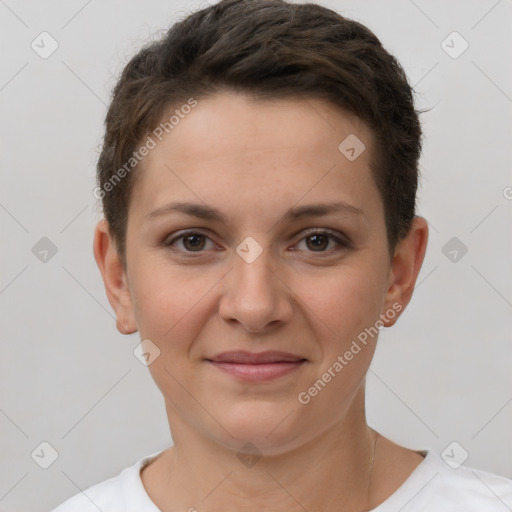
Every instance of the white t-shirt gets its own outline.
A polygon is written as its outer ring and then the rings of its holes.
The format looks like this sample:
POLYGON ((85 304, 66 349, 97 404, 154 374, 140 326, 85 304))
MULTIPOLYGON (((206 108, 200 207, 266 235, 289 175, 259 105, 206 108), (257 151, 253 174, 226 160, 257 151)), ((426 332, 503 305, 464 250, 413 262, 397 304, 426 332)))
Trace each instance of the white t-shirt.
MULTIPOLYGON (((497 475, 463 466, 453 469, 435 452, 430 449, 419 451, 425 458, 415 469, 403 484, 384 502, 370 512, 506 512, 512 510, 512 480, 497 475)), ((140 459, 136 464, 121 471, 119 475, 92 486, 69 499, 56 508, 52 512, 134 512, 160 512, 156 505, 152 502, 143 485, 140 474, 142 468, 162 452, 157 452, 140 459)))

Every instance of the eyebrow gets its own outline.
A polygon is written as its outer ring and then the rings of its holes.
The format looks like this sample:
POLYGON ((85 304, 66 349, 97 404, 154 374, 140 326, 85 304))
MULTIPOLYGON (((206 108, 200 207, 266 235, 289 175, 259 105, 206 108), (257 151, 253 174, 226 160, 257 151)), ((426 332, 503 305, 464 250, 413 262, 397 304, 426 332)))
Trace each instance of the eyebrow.
MULTIPOLYGON (((317 217, 324 216, 335 213, 342 213, 365 218, 367 217, 362 209, 342 201, 327 203, 318 203, 305 205, 289 209, 278 223, 280 224, 289 221, 294 221, 306 217, 317 217)), ((173 213, 181 213, 205 220, 216 221, 226 225, 228 224, 227 219, 220 211, 214 208, 203 204, 188 202, 172 202, 148 213, 145 220, 149 220, 173 213)))

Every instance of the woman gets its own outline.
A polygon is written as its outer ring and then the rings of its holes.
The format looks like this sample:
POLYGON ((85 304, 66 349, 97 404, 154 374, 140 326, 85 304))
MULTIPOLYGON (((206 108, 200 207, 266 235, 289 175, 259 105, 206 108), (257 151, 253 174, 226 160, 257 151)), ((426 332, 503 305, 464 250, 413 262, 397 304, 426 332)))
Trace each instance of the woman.
POLYGON ((367 28, 316 4, 293 5, 280 0, 224 0, 175 24, 161 40, 141 50, 126 66, 115 89, 107 116, 104 144, 98 164, 97 197, 101 198, 105 217, 95 229, 94 252, 121 333, 140 332, 140 355, 163 395, 174 444, 65 502, 55 511, 261 511, 399 511, 497 510, 505 504, 512 505, 512 483, 505 478, 462 467, 455 472, 433 451, 416 451, 397 445, 366 425, 365 413, 365 379, 381 328, 392 326, 409 303, 427 246, 428 224, 414 212, 422 131, 403 69, 367 28))

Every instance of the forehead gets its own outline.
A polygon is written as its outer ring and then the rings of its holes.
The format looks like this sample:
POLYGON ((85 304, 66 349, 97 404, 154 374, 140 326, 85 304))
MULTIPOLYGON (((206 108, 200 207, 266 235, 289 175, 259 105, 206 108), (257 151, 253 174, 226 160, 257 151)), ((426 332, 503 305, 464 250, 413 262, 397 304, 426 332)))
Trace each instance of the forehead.
POLYGON ((222 92, 200 100, 197 107, 187 115, 172 131, 172 138, 174 142, 174 155, 178 158, 186 158, 193 153, 194 157, 207 159, 228 154, 248 152, 269 151, 281 152, 291 148, 300 153, 327 153, 331 156, 339 156, 339 143, 350 135, 357 135, 369 150, 372 143, 372 133, 360 119, 333 104, 317 98, 300 97, 277 99, 256 99, 248 95, 226 92, 222 92))
MULTIPOLYGON (((296 203, 307 194, 313 200, 315 194, 325 200, 361 201, 378 200, 370 169, 373 142, 371 132, 359 118, 324 100, 309 98, 292 98, 273 100, 255 100, 245 95, 230 93, 219 93, 198 101, 196 107, 180 117, 179 121, 156 145, 142 163, 132 201, 134 207, 148 211, 176 198, 215 200, 218 206, 261 204, 265 200, 265 207, 277 208, 280 202, 296 203)), ((179 107, 173 106, 172 110, 163 117, 165 122, 179 107)))

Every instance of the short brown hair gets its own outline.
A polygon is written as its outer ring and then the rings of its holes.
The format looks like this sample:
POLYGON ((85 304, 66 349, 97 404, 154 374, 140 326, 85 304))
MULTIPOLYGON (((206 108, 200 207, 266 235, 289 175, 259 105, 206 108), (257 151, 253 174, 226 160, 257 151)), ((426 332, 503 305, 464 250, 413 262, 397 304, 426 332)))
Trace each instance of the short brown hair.
POLYGON ((223 0, 216 4, 191 14, 173 25, 161 39, 141 49, 126 65, 115 88, 105 121, 105 134, 97 168, 97 184, 109 229, 124 265, 128 206, 134 187, 134 175, 128 171, 112 185, 114 174, 132 158, 135 150, 160 121, 165 111, 192 98, 201 99, 224 89, 251 95, 257 99, 274 99, 296 97, 319 98, 328 101, 361 118, 374 133, 376 148, 371 170, 383 201, 389 250, 391 255, 399 240, 407 235, 414 217, 418 179, 418 161, 421 150, 421 128, 413 100, 413 92, 400 65, 368 28, 329 9, 315 4, 294 4, 281 0, 223 0))

